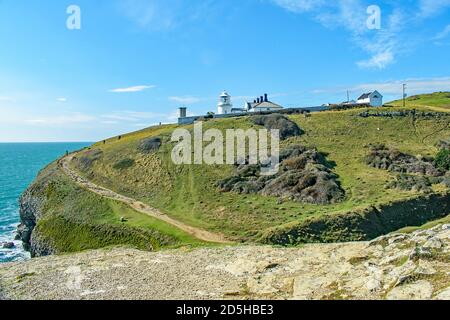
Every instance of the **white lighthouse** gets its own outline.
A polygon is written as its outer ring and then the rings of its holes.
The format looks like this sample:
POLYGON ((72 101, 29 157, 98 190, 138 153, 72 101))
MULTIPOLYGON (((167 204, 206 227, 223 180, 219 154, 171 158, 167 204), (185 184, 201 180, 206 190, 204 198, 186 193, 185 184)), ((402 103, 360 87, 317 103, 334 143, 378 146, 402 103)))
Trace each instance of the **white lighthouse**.
POLYGON ((226 91, 222 91, 224 92, 220 95, 218 106, 218 114, 221 115, 228 114, 232 113, 232 110, 233 106, 231 102, 231 97, 226 91))

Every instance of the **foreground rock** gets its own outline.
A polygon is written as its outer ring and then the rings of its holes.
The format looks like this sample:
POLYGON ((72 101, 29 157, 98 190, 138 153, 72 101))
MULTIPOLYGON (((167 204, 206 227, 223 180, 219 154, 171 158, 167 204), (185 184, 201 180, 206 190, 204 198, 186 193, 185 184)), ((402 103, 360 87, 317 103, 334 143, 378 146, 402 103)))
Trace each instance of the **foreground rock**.
POLYGON ((176 250, 151 253, 121 248, 93 251, 70 255, 39 258, 22 263, 0 265, 0 297, 11 299, 450 299, 450 258, 449 254, 450 224, 434 228, 409 234, 395 234, 383 237, 370 242, 310 245, 295 249, 250 246, 187 250, 176 250))

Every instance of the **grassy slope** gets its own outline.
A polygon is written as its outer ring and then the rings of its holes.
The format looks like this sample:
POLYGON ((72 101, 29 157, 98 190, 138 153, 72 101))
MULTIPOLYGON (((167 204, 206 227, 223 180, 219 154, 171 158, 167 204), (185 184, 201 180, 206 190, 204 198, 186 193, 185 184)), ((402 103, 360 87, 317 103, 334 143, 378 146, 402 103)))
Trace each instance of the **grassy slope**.
POLYGON ((185 245, 195 246, 204 244, 180 230, 160 221, 135 211, 120 203, 100 197, 77 186, 65 176, 52 164, 42 172, 37 182, 45 186, 43 192, 46 197, 43 219, 39 221, 37 226, 40 236, 51 241, 53 246, 59 252, 75 252, 88 249, 93 249, 116 245, 125 245, 145 250, 156 250, 162 247, 177 247, 185 245), (125 218, 127 222, 121 222, 121 217, 125 218), (51 182, 46 184, 48 177, 51 182))
MULTIPOLYGON (((291 116, 306 132, 304 136, 283 142, 283 145, 297 143, 315 146, 321 151, 329 154, 328 159, 336 163, 336 171, 347 194, 347 199, 340 204, 321 206, 289 202, 278 205, 276 198, 253 195, 241 195, 230 193, 220 193, 215 186, 215 182, 230 175, 234 168, 227 166, 174 166, 170 159, 171 143, 165 143, 157 155, 142 155, 136 150, 141 139, 151 136, 163 136, 169 138, 172 131, 177 126, 167 126, 151 128, 124 136, 120 139, 114 138, 92 146, 104 151, 104 156, 94 164, 93 171, 83 173, 97 183, 121 193, 137 198, 189 224, 215 231, 219 231, 242 240, 249 240, 261 230, 289 223, 302 221, 311 217, 342 212, 356 208, 363 208, 373 204, 382 204, 390 201, 415 197, 418 193, 388 190, 384 188, 386 182, 393 178, 389 173, 366 166, 363 160, 369 143, 384 143, 414 155, 434 156, 437 151, 435 145, 438 140, 450 136, 447 119, 420 119, 413 124, 412 118, 361 118, 356 115, 363 110, 353 110, 340 112, 326 112, 314 114, 309 118, 298 116, 291 116), (136 163, 132 168, 122 171, 113 169, 114 164, 126 158, 136 159, 136 163)), ((205 129, 213 127, 223 130, 230 128, 248 128, 253 126, 247 118, 216 120, 205 123, 205 129)))
POLYGON ((400 229, 398 232, 405 233, 411 233, 420 230, 426 230, 434 227, 438 225, 445 224, 450 224, 450 215, 448 215, 448 216, 438 220, 432 221, 424 225, 420 226, 408 227, 400 229))
MULTIPOLYGON (((435 92, 437 93, 419 95, 415 96, 408 97, 406 100, 406 107, 427 107, 430 109, 437 111, 446 111, 450 110, 450 92, 435 92)), ((396 100, 387 104, 394 106, 403 106, 403 100, 396 100)))

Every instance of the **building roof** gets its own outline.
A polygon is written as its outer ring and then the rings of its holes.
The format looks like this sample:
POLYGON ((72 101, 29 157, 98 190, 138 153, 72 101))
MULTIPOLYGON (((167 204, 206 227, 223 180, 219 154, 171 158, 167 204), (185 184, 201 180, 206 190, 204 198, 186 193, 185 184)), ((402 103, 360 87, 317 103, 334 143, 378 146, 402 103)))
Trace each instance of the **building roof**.
POLYGON ((365 93, 358 98, 358 100, 360 100, 367 99, 371 97, 371 95, 375 94, 379 94, 382 98, 383 97, 376 89, 375 91, 367 93, 365 93))
POLYGON ((361 100, 369 98, 370 96, 373 92, 369 92, 371 93, 365 93, 358 98, 358 100, 361 100))
POLYGON ((283 107, 270 101, 263 101, 265 102, 255 103, 250 103, 251 108, 254 109, 258 108, 263 109, 269 108, 274 109, 284 109, 283 107))

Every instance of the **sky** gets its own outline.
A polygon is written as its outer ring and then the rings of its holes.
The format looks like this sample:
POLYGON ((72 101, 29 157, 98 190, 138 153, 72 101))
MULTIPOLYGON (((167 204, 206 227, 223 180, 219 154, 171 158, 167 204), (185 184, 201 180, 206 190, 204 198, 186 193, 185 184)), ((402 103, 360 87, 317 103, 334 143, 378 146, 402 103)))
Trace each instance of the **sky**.
POLYGON ((353 100, 365 92, 379 90, 385 97, 385 101, 402 98, 402 83, 407 83, 408 95, 438 91, 450 91, 450 0, 333 0, 70 0, 0 0, 0 142, 14 142, 95 141, 161 123, 174 123, 177 119, 178 106, 186 106, 189 114, 204 114, 209 111, 216 111, 218 97, 222 90, 228 90, 235 106, 241 107, 245 101, 267 93, 272 101, 287 107, 304 107, 346 101, 348 89, 353 100))

